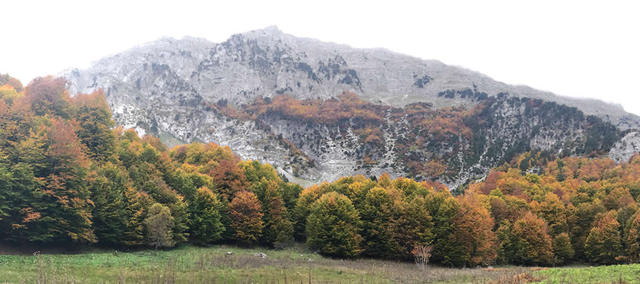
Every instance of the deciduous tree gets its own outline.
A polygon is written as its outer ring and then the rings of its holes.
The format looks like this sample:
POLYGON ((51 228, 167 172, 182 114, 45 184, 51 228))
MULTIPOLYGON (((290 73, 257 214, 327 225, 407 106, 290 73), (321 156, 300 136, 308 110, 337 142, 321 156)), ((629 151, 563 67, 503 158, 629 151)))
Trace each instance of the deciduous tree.
POLYGON ((496 244, 496 238, 493 231, 494 221, 488 211, 481 203, 474 194, 467 194, 460 199, 460 206, 453 221, 453 229, 452 233, 449 237, 449 242, 451 242, 452 248, 447 257, 452 264, 457 266, 468 265, 488 265, 494 262, 497 256, 495 248, 496 244))
POLYGON ((156 203, 151 206, 144 222, 146 226, 148 242, 149 245, 155 248, 171 247, 175 245, 172 229, 174 225, 170 210, 168 207, 158 203, 156 203))
POLYGON ((260 202, 254 193, 246 191, 237 192, 229 205, 229 213, 231 221, 230 226, 235 240, 239 242, 240 244, 249 245, 255 244, 260 238, 263 232, 264 224, 262 219, 263 215, 260 202))
POLYGON ((564 264, 571 260, 574 256, 574 252, 569 235, 566 233, 561 233, 554 237, 552 243, 554 255, 554 264, 564 264))
POLYGON ((354 206, 349 198, 341 194, 334 192, 330 192, 323 195, 312 205, 311 212, 307 219, 306 229, 307 235, 307 244, 313 249, 324 255, 339 257, 354 257, 360 254, 362 250, 360 245, 363 240, 359 233, 360 229, 360 218, 354 206))
POLYGON ((201 245, 214 243, 219 240, 220 240, 225 229, 221 221, 221 216, 220 212, 221 204, 216 195, 211 190, 206 187, 200 187, 197 191, 192 201, 189 205, 189 213, 190 218, 189 223, 190 239, 196 243, 201 245))
POLYGON ((604 264, 610 264, 618 262, 619 258, 622 254, 622 247, 620 235, 620 226, 616 218, 616 211, 609 211, 596 220, 585 242, 585 254, 589 262, 604 264))
POLYGON ((282 197, 282 193, 275 180, 271 180, 266 183, 267 185, 264 191, 263 209, 264 215, 263 219, 265 226, 262 240, 266 245, 271 246, 281 247, 290 243, 293 241, 293 225, 289 219, 288 212, 284 204, 282 197))

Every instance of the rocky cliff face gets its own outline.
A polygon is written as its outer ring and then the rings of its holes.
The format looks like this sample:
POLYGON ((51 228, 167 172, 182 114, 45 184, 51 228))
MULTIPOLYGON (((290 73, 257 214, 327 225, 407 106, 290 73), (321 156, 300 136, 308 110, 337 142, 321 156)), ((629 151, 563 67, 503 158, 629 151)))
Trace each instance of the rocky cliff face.
POLYGON ((619 163, 622 162, 627 162, 634 155, 640 152, 640 132, 632 131, 627 133, 623 138, 616 142, 610 151, 609 156, 610 158, 619 163))
POLYGON ((607 152, 628 128, 639 128, 639 119, 616 106, 594 101, 566 98, 524 87, 503 84, 478 73, 433 61, 423 60, 378 49, 359 49, 286 35, 274 27, 233 36, 219 45, 200 39, 163 39, 102 60, 87 70, 72 70, 65 73, 72 93, 103 89, 119 124, 155 134, 171 144, 195 141, 211 141, 229 146, 242 157, 272 163, 291 178, 299 181, 318 182, 356 173, 404 175, 436 179, 453 186, 484 175, 489 168, 502 163, 514 155, 531 149, 568 154, 607 152), (331 113, 354 101, 359 101, 343 110, 354 114, 332 119, 315 110, 331 113), (595 131, 604 129, 609 136, 600 138, 595 131), (283 102, 300 106, 297 110, 284 107, 283 102), (335 98, 346 92, 355 94, 335 98))

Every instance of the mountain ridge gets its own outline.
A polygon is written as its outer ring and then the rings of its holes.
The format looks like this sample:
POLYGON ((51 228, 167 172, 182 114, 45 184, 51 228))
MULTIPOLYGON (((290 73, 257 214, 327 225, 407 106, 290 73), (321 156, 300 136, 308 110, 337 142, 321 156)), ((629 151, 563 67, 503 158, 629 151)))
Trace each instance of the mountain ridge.
MULTIPOLYGON (((462 152, 459 165, 447 165, 460 172, 445 178, 437 177, 452 188, 474 178, 463 172, 476 167, 482 175, 513 151, 536 150, 541 144, 550 149, 567 145, 566 139, 585 144, 592 119, 577 113, 569 119, 576 120, 581 130, 574 137, 565 135, 573 131, 562 126, 556 131, 549 129, 539 133, 537 124, 553 120, 557 112, 551 112, 533 122, 527 122, 534 117, 530 110, 542 107, 535 99, 576 107, 587 116, 596 115, 605 122, 611 122, 621 131, 640 128, 638 116, 624 112, 619 106, 592 100, 563 97, 524 86, 511 86, 472 70, 450 66, 435 60, 424 60, 383 49, 356 49, 348 46, 293 36, 272 27, 232 36, 220 44, 197 38, 163 39, 100 60, 87 70, 70 70, 64 73, 71 93, 89 92, 102 87, 118 124, 158 135, 171 144, 195 141, 210 141, 230 146, 244 158, 256 159, 274 164, 291 178, 301 177, 314 182, 332 179, 355 172, 374 175, 389 171, 395 176, 410 174, 415 175, 415 169, 395 169, 384 166, 407 161, 405 155, 420 159, 419 163, 441 162, 449 156, 437 152, 449 153, 452 146, 462 152), (428 139, 440 139, 433 134, 431 122, 414 129, 415 125, 410 125, 401 135, 409 135, 412 129, 424 133, 412 134, 412 143, 427 139, 428 144, 415 145, 419 152, 403 152, 397 157, 387 137, 381 145, 367 146, 367 136, 346 135, 354 131, 375 131, 374 139, 399 135, 394 126, 403 119, 374 126, 351 122, 332 128, 320 123, 302 125, 279 118, 257 117, 248 120, 230 116, 228 110, 244 113, 247 107, 262 99, 290 95, 297 103, 323 107, 317 100, 326 101, 345 93, 356 93, 358 98, 372 104, 402 109, 415 104, 428 103, 428 109, 419 113, 426 122, 444 115, 452 115, 448 119, 465 119, 463 109, 471 111, 487 105, 500 106, 494 110, 496 119, 508 119, 527 123, 527 130, 512 129, 518 124, 502 124, 503 132, 493 133, 483 151, 495 148, 498 158, 480 166, 465 158, 472 144, 458 133, 458 144, 432 143, 428 139), (296 136, 293 129, 311 129, 314 143, 322 142, 332 146, 326 152, 305 148, 310 142, 296 136), (266 126, 277 121, 282 122, 278 131, 266 126), (509 134, 531 141, 517 141, 503 136, 509 134), (377 157, 371 169, 362 168, 363 163, 370 165, 372 157, 377 157), (324 133, 333 137, 328 140, 313 133, 324 133), (451 114, 437 110, 455 108, 451 114), (532 98, 520 101, 508 98, 532 98)), ((608 152, 612 147, 608 142, 591 149, 608 152)), ((614 155, 623 161, 628 154, 614 155)), ((621 144, 615 147, 630 151, 621 144)), ((561 109, 550 105, 551 110, 561 109)))
MULTIPOLYGON (((174 48, 182 48, 187 50, 195 48, 210 49, 238 39, 258 40, 269 47, 278 41, 296 48, 302 45, 313 53, 323 53, 322 56, 326 57, 340 51, 351 54, 368 53, 385 58, 391 57, 405 61, 412 61, 412 64, 422 63, 438 72, 450 73, 452 77, 461 77, 467 79, 459 82, 454 78, 452 83, 432 88, 439 91, 446 89, 463 89, 479 85, 479 89, 491 95, 495 95, 501 92, 507 92, 512 95, 538 98, 577 107, 587 114, 594 114, 611 121, 622 129, 640 128, 640 117, 626 112, 621 106, 589 98, 576 98, 556 95, 547 91, 541 91, 526 85, 511 85, 495 80, 488 76, 476 71, 464 67, 447 65, 437 60, 426 60, 413 56, 401 54, 384 48, 376 48, 356 49, 344 44, 331 43, 309 38, 300 38, 284 33, 273 25, 264 29, 250 31, 245 33, 232 35, 228 40, 222 43, 214 43, 202 38, 190 37, 185 37, 181 39, 165 38, 143 44, 120 53, 97 61, 91 69, 106 63, 111 58, 115 58, 125 55, 132 55, 166 48, 166 42, 174 48), (436 70, 448 69, 442 72, 436 70)), ((394 105, 398 103, 404 104, 426 100, 422 98, 409 98, 402 100, 396 100, 395 95, 402 94, 411 96, 412 90, 386 91, 385 97, 375 96, 371 98, 374 103, 378 99, 386 103, 394 105)), ((435 102, 436 106, 454 104, 454 103, 441 100, 434 96, 434 91, 426 91, 432 97, 427 100, 435 102)), ((84 86, 75 86, 71 85, 72 94, 85 89, 84 86)), ((376 92, 376 86, 370 90, 359 90, 354 87, 347 91, 376 92)), ((347 89, 324 94, 324 97, 330 97, 347 89)), ((63 75, 68 78, 76 69, 64 71, 63 75)), ((174 70, 182 70, 182 68, 174 68, 174 70)), ((419 76, 419 74, 410 74, 419 76)))

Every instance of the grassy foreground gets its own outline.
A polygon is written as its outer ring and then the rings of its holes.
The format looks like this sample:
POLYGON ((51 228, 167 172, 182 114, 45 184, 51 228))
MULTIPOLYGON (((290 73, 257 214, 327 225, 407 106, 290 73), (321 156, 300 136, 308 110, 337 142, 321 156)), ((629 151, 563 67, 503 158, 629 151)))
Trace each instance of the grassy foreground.
POLYGON ((640 276, 640 265, 628 265, 596 267, 542 269, 517 267, 454 269, 431 266, 425 269, 414 264, 365 259, 355 260, 342 260, 325 258, 301 248, 293 248, 282 250, 245 249, 226 246, 217 246, 208 248, 185 247, 167 251, 114 252, 110 251, 89 252, 80 254, 0 255, 0 283, 272 283, 523 283, 541 281, 545 283, 617 283, 620 279, 625 283, 637 283, 640 276), (265 253, 266 257, 261 257, 259 253, 265 253))
POLYGON ((570 267, 550 268, 537 271, 531 273, 535 278, 542 279, 541 283, 640 283, 640 264, 631 264, 627 265, 618 265, 587 267, 570 267))

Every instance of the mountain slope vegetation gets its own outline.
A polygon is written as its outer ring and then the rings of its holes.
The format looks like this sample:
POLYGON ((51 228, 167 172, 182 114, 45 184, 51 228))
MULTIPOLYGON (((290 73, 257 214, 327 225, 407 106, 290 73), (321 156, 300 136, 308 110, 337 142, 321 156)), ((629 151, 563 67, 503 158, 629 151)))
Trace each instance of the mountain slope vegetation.
POLYGON ((244 214, 244 209, 231 207, 237 196, 242 194, 254 196, 250 204, 260 213, 257 222, 268 224, 252 234, 252 242, 272 246, 276 241, 289 242, 293 233, 277 235, 282 227, 290 226, 286 206, 292 206, 301 187, 282 180, 271 166, 250 161, 242 161, 227 148, 212 144, 191 144, 169 149, 156 138, 151 136, 139 137, 135 131, 114 127, 109 108, 101 92, 70 97, 63 79, 46 77, 35 79, 22 92, 7 83, 1 87, 0 100, 0 196, 0 238, 5 242, 68 245, 73 243, 96 244, 117 247, 138 247, 143 246, 168 247, 187 242, 202 244, 235 240, 238 236, 237 227, 229 217, 235 209, 244 214))

